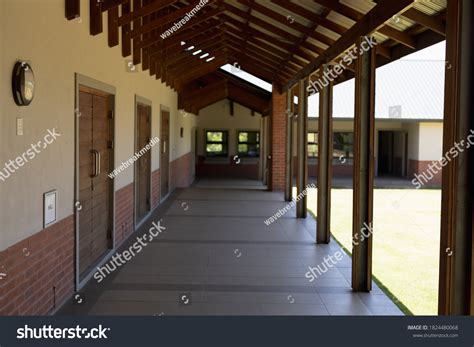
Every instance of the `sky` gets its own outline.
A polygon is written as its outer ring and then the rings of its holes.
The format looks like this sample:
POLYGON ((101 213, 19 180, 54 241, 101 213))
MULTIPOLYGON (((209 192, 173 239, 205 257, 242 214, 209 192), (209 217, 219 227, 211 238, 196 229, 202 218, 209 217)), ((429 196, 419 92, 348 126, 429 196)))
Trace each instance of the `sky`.
MULTIPOLYGON (((421 61, 425 60, 430 61, 441 61, 445 60, 445 40, 439 43, 404 57, 387 65, 388 68, 396 68, 395 64, 403 64, 403 61, 421 61)), ((272 85, 252 75, 247 73, 240 68, 237 62, 234 65, 228 64, 220 68, 254 84, 268 91, 272 92, 272 85)), ((354 90, 354 82, 353 79, 334 86, 334 93, 335 97, 339 93, 347 94, 348 89, 354 90)), ((318 96, 317 94, 310 97, 308 101, 308 112, 310 117, 315 117, 318 112, 318 96)), ((384 67, 379 68, 383 69, 384 67)))

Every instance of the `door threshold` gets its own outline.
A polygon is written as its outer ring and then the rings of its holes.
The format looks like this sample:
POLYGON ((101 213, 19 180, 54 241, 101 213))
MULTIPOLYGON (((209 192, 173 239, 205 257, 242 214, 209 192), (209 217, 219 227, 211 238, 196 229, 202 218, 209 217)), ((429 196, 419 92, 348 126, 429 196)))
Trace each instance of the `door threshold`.
POLYGON ((148 211, 147 214, 142 217, 141 221, 135 224, 135 231, 139 229, 148 219, 151 216, 152 212, 152 211, 148 211))
POLYGON ((109 261, 116 251, 115 247, 114 249, 110 249, 109 252, 104 253, 104 255, 91 269, 89 273, 82 278, 82 280, 80 279, 80 275, 77 277, 79 281, 76 281, 76 292, 80 291, 85 286, 89 283, 93 276, 97 271, 97 270, 109 261))
POLYGON ((160 203, 161 204, 167 200, 167 199, 171 194, 172 193, 168 193, 167 195, 161 198, 160 203))

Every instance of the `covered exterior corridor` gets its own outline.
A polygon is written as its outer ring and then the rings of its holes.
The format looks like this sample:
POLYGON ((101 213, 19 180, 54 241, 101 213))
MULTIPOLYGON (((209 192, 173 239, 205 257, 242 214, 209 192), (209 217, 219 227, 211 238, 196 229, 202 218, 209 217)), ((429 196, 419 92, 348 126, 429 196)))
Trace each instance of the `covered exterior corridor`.
MULTIPOLYGON (((312 282, 305 276, 310 266, 314 267, 341 250, 335 242, 329 245, 316 245, 314 238, 315 221, 311 216, 306 219, 294 219, 294 210, 266 227, 264 220, 286 206, 281 193, 271 193, 259 190, 236 189, 236 182, 225 182, 221 181, 214 184, 223 187, 228 183, 231 189, 211 188, 212 181, 204 183, 208 188, 195 187, 177 190, 162 207, 155 211, 148 221, 136 232, 136 237, 145 234, 155 220, 167 228, 130 261, 120 267, 100 284, 94 280, 81 291, 77 300, 67 305, 59 314, 64 315, 251 315, 398 315, 403 314, 395 305, 375 284, 371 293, 354 293, 350 287, 351 269, 350 257, 345 256, 312 282), (188 304, 181 299, 183 295, 189 300, 188 304)), ((133 236, 118 252, 120 254, 137 240, 133 236)), ((242 182, 243 187, 250 182, 242 182)))

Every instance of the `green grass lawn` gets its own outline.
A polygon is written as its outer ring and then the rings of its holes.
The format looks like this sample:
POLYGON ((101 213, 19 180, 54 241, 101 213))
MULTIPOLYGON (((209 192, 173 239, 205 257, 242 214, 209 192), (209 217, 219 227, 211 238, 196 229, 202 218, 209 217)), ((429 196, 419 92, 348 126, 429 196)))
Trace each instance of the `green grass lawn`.
MULTIPOLYGON (((373 273, 380 282, 402 303, 415 315, 437 315, 437 295, 438 285, 441 190, 391 189, 376 189, 374 195, 373 273)), ((331 231, 333 235, 347 250, 352 250, 351 242, 352 236, 352 189, 332 189, 331 231)), ((311 189, 308 195, 308 207, 316 215, 317 190, 311 189)))

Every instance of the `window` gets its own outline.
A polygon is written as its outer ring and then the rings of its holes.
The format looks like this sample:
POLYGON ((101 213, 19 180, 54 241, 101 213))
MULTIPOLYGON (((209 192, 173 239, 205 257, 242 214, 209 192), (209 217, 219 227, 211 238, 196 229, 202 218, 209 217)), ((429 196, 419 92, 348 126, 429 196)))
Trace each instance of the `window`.
POLYGON ((206 156, 211 157, 226 157, 228 154, 228 131, 223 131, 217 130, 219 131, 206 131, 206 156))
POLYGON ((238 155, 244 157, 259 157, 260 153, 260 133, 257 131, 238 131, 238 155))
POLYGON ((308 135, 308 156, 311 157, 317 157, 318 155, 318 133, 316 132, 309 132, 308 135))
POLYGON ((353 133, 343 132, 335 132, 334 135, 334 143, 333 158, 339 158, 343 157, 348 158, 354 158, 353 147, 353 133))

